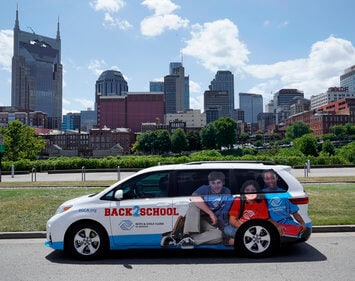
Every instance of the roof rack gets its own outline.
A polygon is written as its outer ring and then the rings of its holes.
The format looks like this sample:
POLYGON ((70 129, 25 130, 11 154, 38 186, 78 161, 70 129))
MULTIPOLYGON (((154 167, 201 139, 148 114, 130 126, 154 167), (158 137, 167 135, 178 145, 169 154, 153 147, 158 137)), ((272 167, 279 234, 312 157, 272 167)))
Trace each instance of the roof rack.
POLYGON ((271 161, 266 161, 248 160, 219 160, 215 161, 214 160, 210 161, 199 161, 189 162, 185 164, 188 165, 196 165, 212 163, 250 163, 268 165, 276 165, 276 163, 271 161))

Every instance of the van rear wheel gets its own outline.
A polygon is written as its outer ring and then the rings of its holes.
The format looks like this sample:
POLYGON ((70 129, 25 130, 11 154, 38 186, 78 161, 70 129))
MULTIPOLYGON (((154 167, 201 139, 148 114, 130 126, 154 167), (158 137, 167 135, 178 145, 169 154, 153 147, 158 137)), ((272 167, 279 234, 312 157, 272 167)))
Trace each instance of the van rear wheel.
POLYGON ((235 247, 238 253, 239 252, 244 256, 255 258, 259 258, 271 256, 275 251, 279 248, 280 242, 279 234, 275 228, 270 222, 263 220, 257 220, 251 220, 246 222, 241 225, 236 234, 235 243, 235 247))

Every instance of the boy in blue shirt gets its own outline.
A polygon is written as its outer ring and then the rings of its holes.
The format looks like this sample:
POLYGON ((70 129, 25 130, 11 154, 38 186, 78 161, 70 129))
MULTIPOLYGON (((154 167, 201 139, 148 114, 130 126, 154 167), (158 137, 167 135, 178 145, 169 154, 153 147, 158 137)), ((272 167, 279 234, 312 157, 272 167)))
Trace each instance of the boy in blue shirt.
POLYGON ((184 238, 179 243, 183 249, 192 248, 196 245, 205 244, 217 244, 223 242, 223 229, 228 223, 228 213, 233 200, 230 189, 224 186, 225 180, 225 176, 222 172, 216 171, 212 171, 208 176, 209 185, 203 185, 193 192, 190 205, 185 217, 184 232, 184 238))
POLYGON ((282 224, 289 224, 299 226, 301 227, 301 234, 306 229, 306 225, 303 219, 298 212, 299 209, 298 206, 289 201, 287 197, 283 196, 277 197, 274 193, 280 193, 285 192, 285 190, 277 186, 277 177, 276 173, 272 170, 268 170, 263 173, 263 179, 265 184, 265 188, 261 191, 265 192, 265 198, 267 199, 270 218, 272 219, 280 234, 283 234, 285 230, 285 226, 282 224))

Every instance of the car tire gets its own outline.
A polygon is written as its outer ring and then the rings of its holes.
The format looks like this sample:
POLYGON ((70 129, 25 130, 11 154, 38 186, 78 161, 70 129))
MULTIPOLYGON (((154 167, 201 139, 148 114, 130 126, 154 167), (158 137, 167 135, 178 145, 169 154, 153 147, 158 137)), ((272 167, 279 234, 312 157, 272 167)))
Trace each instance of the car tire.
POLYGON ((74 257, 79 259, 86 260, 95 259, 103 255, 104 252, 106 252, 108 245, 107 237, 102 227, 95 223, 91 222, 82 222, 75 225, 71 228, 66 236, 65 245, 65 251, 74 257))
POLYGON ((280 244, 280 237, 276 229, 270 222, 264 220, 257 219, 251 220, 244 223, 238 228, 235 239, 235 250, 243 256, 254 258, 262 258, 271 256, 279 248, 280 244))

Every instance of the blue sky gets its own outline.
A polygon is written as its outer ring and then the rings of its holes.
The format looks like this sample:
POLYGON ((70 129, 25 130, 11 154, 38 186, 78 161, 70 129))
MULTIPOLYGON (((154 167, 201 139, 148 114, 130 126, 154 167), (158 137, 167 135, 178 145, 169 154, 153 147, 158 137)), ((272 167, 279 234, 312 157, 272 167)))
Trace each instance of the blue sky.
POLYGON ((80 111, 94 106, 95 82, 103 71, 113 69, 121 71, 128 83, 129 91, 136 92, 149 91, 149 81, 162 80, 169 71, 169 63, 183 60, 186 75, 190 76, 190 108, 203 110, 203 94, 214 77, 217 70, 229 70, 234 73, 235 83, 235 108, 239 106, 239 92, 262 94, 266 104, 272 97, 272 93, 284 88, 296 88, 304 92, 306 98, 324 92, 330 87, 339 86, 339 77, 345 69, 355 64, 355 16, 355 1, 348 0, 173 0, 8 0, 0 6, 0 105, 11 105, 11 60, 13 53, 13 32, 17 3, 19 8, 20 29, 50 37, 56 37, 57 22, 59 17, 62 45, 62 63, 64 67, 63 100, 63 114, 80 111))

